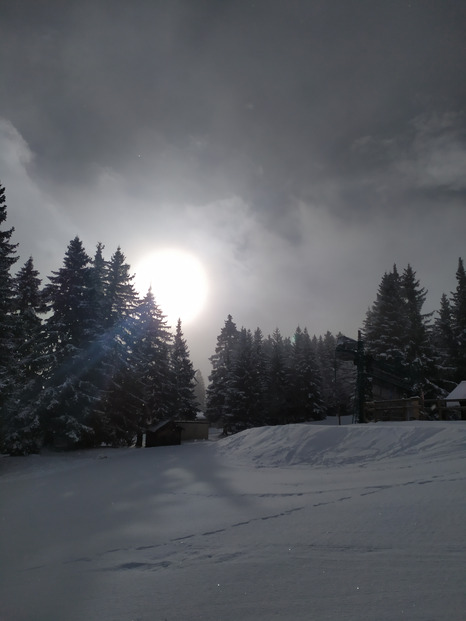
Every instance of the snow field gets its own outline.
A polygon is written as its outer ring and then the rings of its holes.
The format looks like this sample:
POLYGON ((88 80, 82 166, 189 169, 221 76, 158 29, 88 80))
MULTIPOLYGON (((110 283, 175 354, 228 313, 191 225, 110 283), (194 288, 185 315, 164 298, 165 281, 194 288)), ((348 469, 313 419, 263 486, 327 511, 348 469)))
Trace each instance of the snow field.
POLYGON ((295 425, 253 429, 221 440, 150 449, 106 449, 66 455, 54 454, 0 460, 1 536, 0 617, 2 621, 108 620, 115 621, 175 621, 200 619, 210 621, 289 619, 325 621, 358 620, 465 621, 466 603, 464 594, 466 538, 465 464, 466 424, 458 422, 438 423, 422 422, 348 426, 295 425))

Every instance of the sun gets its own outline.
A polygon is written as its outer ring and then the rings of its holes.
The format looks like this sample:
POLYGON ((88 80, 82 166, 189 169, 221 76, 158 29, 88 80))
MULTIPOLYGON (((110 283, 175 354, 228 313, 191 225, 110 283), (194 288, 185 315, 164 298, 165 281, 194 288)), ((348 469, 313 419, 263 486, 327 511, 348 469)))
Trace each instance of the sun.
POLYGON ((186 251, 174 248, 166 248, 145 256, 135 268, 135 289, 143 296, 151 286, 157 304, 159 305, 169 324, 174 326, 179 318, 185 324, 193 321, 201 312, 206 304, 208 292, 208 281, 206 272, 201 263, 195 256, 186 251))

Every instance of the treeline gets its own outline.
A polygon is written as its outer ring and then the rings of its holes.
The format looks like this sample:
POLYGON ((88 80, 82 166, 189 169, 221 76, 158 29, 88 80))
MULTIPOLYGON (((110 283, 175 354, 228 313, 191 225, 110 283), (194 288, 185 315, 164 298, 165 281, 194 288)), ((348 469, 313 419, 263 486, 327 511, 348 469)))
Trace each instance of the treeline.
MULTIPOLYGON (((141 299, 133 286, 130 268, 120 247, 106 261, 102 244, 98 244, 93 258, 87 254, 78 236, 69 243, 61 268, 53 272, 44 288, 31 257, 13 277, 17 244, 12 243, 13 228, 2 230, 7 217, 4 188, 0 186, 0 450, 14 455, 38 451, 43 444, 72 448, 97 446, 104 443, 114 446, 131 445, 146 427, 164 419, 194 419, 200 406, 204 409, 204 386, 201 374, 194 371, 180 323, 172 334, 151 290, 141 299)), ((356 369, 352 361, 339 360, 335 353, 339 335, 312 336, 299 326, 291 337, 283 337, 278 328, 266 338, 259 329, 238 328, 229 314, 218 337, 207 389, 205 411, 210 421, 223 423, 227 431, 252 426, 293 423, 322 419, 329 415, 353 413, 356 369)), ((457 288, 449 296, 443 294, 438 313, 423 314, 426 293, 409 264, 400 274, 396 266, 383 275, 375 300, 363 321, 363 335, 367 357, 384 363, 404 381, 406 396, 443 397, 460 381, 466 379, 466 273, 460 257, 456 274, 457 288)), ((366 386, 368 399, 372 388, 368 381, 366 386)))
MULTIPOLYGON (((356 382, 354 362, 341 360, 336 355, 337 338, 328 331, 324 337, 311 337, 306 329, 297 328, 292 337, 283 337, 278 329, 265 339, 259 327, 254 333, 245 328, 238 329, 229 315, 218 337, 215 354, 210 358, 212 369, 207 390, 207 416, 212 422, 223 421, 226 432, 253 426, 293 423, 322 419, 327 416, 353 413, 356 382)), ((443 294, 439 313, 422 313, 427 293, 409 264, 400 275, 396 266, 383 276, 374 302, 367 312, 362 333, 365 348, 364 385, 367 399, 372 399, 371 366, 378 365, 397 377, 404 388, 404 395, 437 398, 444 396, 466 377, 466 278, 463 262, 460 257, 456 274, 458 288, 449 296, 443 294)))
POLYGON ((400 274, 395 264, 392 270, 384 274, 378 289, 376 300, 367 312, 363 329, 366 351, 377 360, 385 362, 405 379, 408 395, 423 395, 427 398, 439 398, 450 392, 461 381, 466 379, 466 275, 463 260, 459 258, 456 274, 457 287, 448 297, 444 292, 441 298, 439 311, 432 313, 423 313, 423 306, 428 292, 421 286, 414 270, 409 264, 400 274))
POLYGON ((324 337, 310 336, 307 329, 297 328, 292 337, 283 337, 278 329, 264 339, 261 329, 257 328, 254 333, 245 328, 238 329, 230 314, 218 336, 215 352, 210 359, 213 369, 209 379, 206 401, 206 414, 210 421, 223 423, 226 433, 246 427, 294 423, 324 419, 328 414, 349 413, 352 390, 347 380, 349 374, 354 377, 352 369, 340 369, 340 381, 337 391, 335 383, 335 356, 336 338, 328 331, 324 337))
MULTIPOLYGON (((195 392, 195 374, 179 320, 173 336, 151 290, 141 300, 134 288, 129 265, 119 247, 107 262, 103 255, 103 245, 98 244, 94 257, 88 256, 78 236, 70 242, 61 267, 49 277, 49 283, 43 288, 31 257, 14 277, 10 271, 17 260, 16 245, 11 241, 13 229, 0 230, 0 433, 1 451, 13 454, 25 454, 37 451, 44 444, 71 448, 96 446, 104 443, 114 446, 128 445, 149 425, 168 418, 194 419, 199 407, 195 392)), ((0 186, 0 228, 7 219, 5 189, 0 186)))

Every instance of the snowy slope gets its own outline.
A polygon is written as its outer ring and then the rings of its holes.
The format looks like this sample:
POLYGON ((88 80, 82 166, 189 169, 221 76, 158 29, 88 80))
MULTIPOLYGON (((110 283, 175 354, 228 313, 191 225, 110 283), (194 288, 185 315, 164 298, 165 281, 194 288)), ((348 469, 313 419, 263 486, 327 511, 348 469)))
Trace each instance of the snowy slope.
POLYGON ((426 422, 337 427, 305 425, 253 429, 222 440, 150 449, 99 450, 67 455, 52 454, 0 460, 1 536, 0 621, 156 620, 165 621, 196 620, 215 621, 287 619, 291 620, 464 621, 466 614, 464 589, 466 540, 465 460, 466 424, 458 422, 438 423, 426 422))
POLYGON ((452 452, 460 454, 466 450, 464 424, 414 421, 401 424, 385 423, 362 425, 329 426, 319 425, 293 425, 255 428, 224 439, 221 444, 222 451, 234 456, 239 461, 261 467, 281 467, 295 465, 306 465, 331 467, 348 465, 371 466, 376 462, 395 457, 410 457, 416 455, 425 459, 432 458, 449 457, 452 452))

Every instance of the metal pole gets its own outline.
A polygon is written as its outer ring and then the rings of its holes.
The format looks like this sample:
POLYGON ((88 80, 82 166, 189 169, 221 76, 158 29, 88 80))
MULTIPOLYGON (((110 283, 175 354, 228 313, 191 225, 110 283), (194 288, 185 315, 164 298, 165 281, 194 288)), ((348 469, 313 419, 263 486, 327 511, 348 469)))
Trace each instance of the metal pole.
POLYGON ((361 331, 358 329, 358 335, 356 359, 357 369, 357 392, 356 415, 358 423, 364 423, 365 421, 364 413, 365 393, 365 366, 364 341, 362 340, 361 331))

